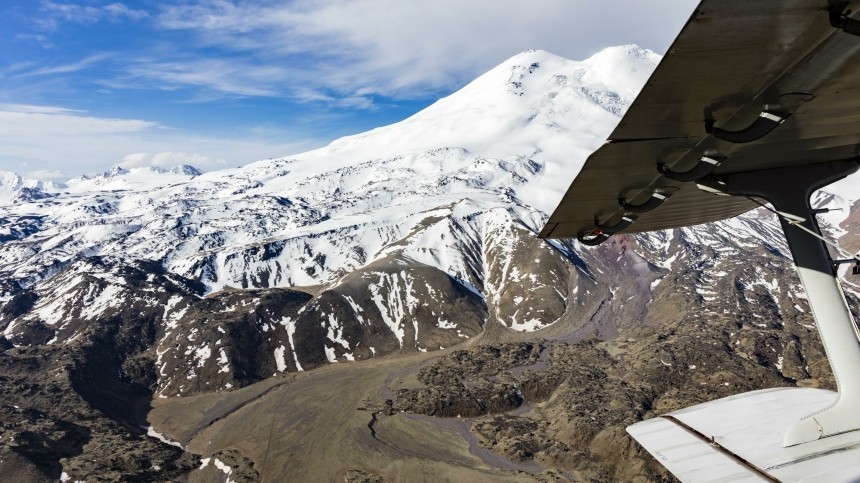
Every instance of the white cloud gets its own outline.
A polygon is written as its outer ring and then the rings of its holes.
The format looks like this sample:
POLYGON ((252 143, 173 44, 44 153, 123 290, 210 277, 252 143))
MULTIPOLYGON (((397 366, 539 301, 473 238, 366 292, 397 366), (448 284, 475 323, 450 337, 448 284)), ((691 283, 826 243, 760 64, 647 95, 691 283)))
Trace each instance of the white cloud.
POLYGON ((374 107, 374 104, 372 98, 363 96, 355 96, 351 97, 347 97, 339 100, 338 103, 339 106, 344 107, 358 109, 369 109, 374 107))
POLYGON ((63 171, 59 170, 35 170, 24 174, 23 177, 29 179, 33 179, 43 181, 64 182, 70 179, 69 175, 63 171))
POLYGON ((162 88, 174 88, 182 86, 193 86, 206 88, 223 93, 246 96, 275 97, 279 96, 279 86, 288 75, 284 69, 277 67, 248 65, 240 59, 234 61, 223 59, 187 59, 180 62, 160 62, 140 61, 129 69, 129 75, 133 78, 154 78, 159 80, 162 88))
POLYGON ((124 156, 118 165, 124 168, 151 166, 165 168, 171 168, 180 165, 190 165, 202 169, 207 169, 223 167, 227 164, 226 160, 213 158, 207 155, 196 153, 170 152, 161 152, 157 153, 134 153, 124 156))
MULTIPOLYGON (((193 31, 204 44, 247 54, 229 61, 244 68, 278 65, 280 70, 267 82, 252 78, 243 86, 246 91, 255 85, 263 92, 272 92, 272 80, 293 85, 317 86, 317 90, 332 90, 344 98, 359 95, 381 95, 397 97, 415 97, 454 88, 517 53, 530 48, 544 49, 569 58, 584 58, 608 45, 635 43, 660 51, 666 49, 697 3, 693 0, 654 0, 649 2, 565 0, 544 0, 528 3, 517 0, 437 0, 433 2, 405 2, 401 0, 299 0, 288 2, 242 2, 226 0, 211 0, 186 3, 165 8, 156 21, 163 28, 193 31)), ((152 77, 158 78, 164 73, 153 70, 152 77)))
POLYGON ((34 127, 37 131, 40 138, 50 137, 58 140, 64 140, 81 135, 92 135, 96 136, 123 133, 138 133, 157 127, 157 123, 142 120, 101 118, 82 115, 70 110, 51 106, 44 107, 41 111, 33 106, 22 106, 30 110, 24 112, 13 110, 0 110, 0 138, 4 143, 17 144, 28 144, 27 136, 34 135, 34 127))
POLYGON ((40 34, 15 34, 15 41, 34 42, 38 44, 44 48, 52 48, 54 45, 47 36, 40 34))
POLYGON ((37 173, 39 179, 48 179, 59 171, 72 175, 101 172, 109 167, 120 164, 126 167, 141 166, 172 167, 181 164, 190 164, 201 169, 214 169, 225 166, 236 166, 257 160, 287 155, 318 147, 324 143, 320 140, 292 137, 281 131, 263 131, 230 137, 204 136, 166 127, 158 123, 144 120, 94 117, 84 112, 53 106, 7 104, 0 106, 0 170, 37 173))
POLYGON ((19 113, 50 114, 64 114, 81 113, 82 111, 53 106, 48 106, 24 104, 0 104, 0 111, 19 113))
POLYGON ((118 21, 123 19, 140 20, 149 16, 146 11, 130 8, 122 3, 113 3, 101 6, 81 5, 70 3, 63 3, 43 1, 40 7, 41 15, 36 21, 43 28, 54 29, 62 22, 87 23, 94 23, 106 19, 112 21, 118 21))
POLYGON ((25 71, 15 76, 22 78, 37 76, 59 74, 63 74, 80 71, 88 68, 110 57, 110 53, 99 53, 84 58, 75 62, 58 65, 43 67, 25 71))
POLYGON ((117 19, 124 17, 134 20, 140 20, 149 16, 147 12, 143 10, 129 8, 129 7, 121 3, 112 3, 102 7, 102 11, 110 18, 117 19))

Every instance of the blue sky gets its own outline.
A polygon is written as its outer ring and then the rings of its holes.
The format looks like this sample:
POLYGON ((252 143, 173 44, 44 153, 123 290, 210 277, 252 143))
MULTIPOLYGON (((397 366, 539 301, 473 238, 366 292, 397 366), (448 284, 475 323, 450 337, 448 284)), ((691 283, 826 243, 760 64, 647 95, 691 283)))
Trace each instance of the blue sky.
POLYGON ((634 43, 663 53, 696 5, 692 0, 536 0, 530 3, 519 0, 289 0, 76 1, 3 0, 0 13, 0 169, 44 179, 58 179, 105 170, 114 165, 171 167, 184 162, 208 170, 288 155, 325 145, 333 139, 404 119, 510 57, 526 49, 543 49, 571 59, 583 59, 607 46, 634 43))

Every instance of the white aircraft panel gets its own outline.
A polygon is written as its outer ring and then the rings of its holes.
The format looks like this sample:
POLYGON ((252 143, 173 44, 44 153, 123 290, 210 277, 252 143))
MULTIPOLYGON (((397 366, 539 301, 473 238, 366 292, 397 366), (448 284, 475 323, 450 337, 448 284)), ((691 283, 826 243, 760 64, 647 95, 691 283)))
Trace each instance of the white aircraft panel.
POLYGON ((628 427, 628 432, 666 467, 684 482, 747 481, 766 481, 765 477, 757 475, 756 468, 779 481, 803 481, 856 482, 860 471, 860 430, 786 448, 782 446, 784 433, 792 424, 804 416, 829 405, 836 399, 836 392, 807 388, 779 388, 751 392, 729 397, 680 410, 663 417, 641 422, 628 427))
POLYGON ((703 441, 669 420, 659 417, 629 426, 626 430, 664 466, 683 482, 687 483, 746 482, 758 482, 767 481, 703 441))

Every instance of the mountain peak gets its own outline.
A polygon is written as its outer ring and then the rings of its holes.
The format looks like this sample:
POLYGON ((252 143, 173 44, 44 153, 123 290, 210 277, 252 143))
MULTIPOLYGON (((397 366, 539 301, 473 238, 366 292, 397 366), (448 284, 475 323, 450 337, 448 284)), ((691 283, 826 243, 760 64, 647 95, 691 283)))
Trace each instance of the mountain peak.
POLYGON ((101 176, 106 178, 111 177, 119 176, 130 173, 128 172, 130 171, 120 166, 113 166, 108 170, 102 173, 101 176))
POLYGON ((198 176, 202 174, 202 171, 190 165, 179 165, 174 167, 169 170, 171 173, 176 174, 192 176, 198 176))
MULTIPOLYGON (((382 159, 435 149, 458 148, 489 158, 506 159, 529 156, 546 168, 545 172, 576 173, 589 152, 597 148, 616 124, 658 62, 659 56, 650 51, 632 45, 606 49, 584 61, 569 60, 544 50, 529 50, 513 56, 457 91, 401 122, 337 140, 324 148, 297 156, 307 170, 332 170, 370 159, 382 159)), ((549 195, 537 193, 525 201, 544 210, 550 210, 569 182, 560 177, 545 180, 543 188, 549 195)))
POLYGON ((660 55, 649 49, 641 47, 635 44, 627 44, 625 45, 613 46, 607 47, 593 54, 586 62, 590 62, 600 60, 616 60, 620 58, 641 59, 646 59, 650 61, 659 61, 660 55))
POLYGON ((527 63, 539 62, 550 59, 556 59, 564 61, 568 61, 570 60, 542 49, 528 49, 513 56, 500 64, 497 68, 498 68, 508 65, 513 65, 527 63))
POLYGON ((28 201, 42 199, 51 196, 47 191, 59 189, 65 186, 61 183, 47 182, 34 179, 25 178, 13 172, 0 170, 0 206, 7 205, 22 201, 28 201))
POLYGON ((9 171, 0 171, 0 186, 10 189, 16 189, 20 187, 22 183, 22 178, 16 173, 9 171))
POLYGON ((601 86, 610 87, 620 94, 626 94, 631 102, 641 89, 661 59, 661 56, 650 50, 632 44, 606 48, 596 53, 581 63, 587 68, 582 78, 583 83, 593 86, 601 86))

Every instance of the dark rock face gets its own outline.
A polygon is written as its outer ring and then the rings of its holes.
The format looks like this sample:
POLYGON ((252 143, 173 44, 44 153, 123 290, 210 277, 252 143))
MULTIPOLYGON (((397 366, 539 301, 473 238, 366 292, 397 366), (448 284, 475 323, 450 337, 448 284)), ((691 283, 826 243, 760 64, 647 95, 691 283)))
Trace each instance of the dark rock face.
POLYGON ((281 372, 307 370, 329 362, 357 360, 398 352, 411 352, 453 345, 479 334, 485 315, 481 299, 435 268, 393 258, 390 263, 378 264, 345 277, 339 284, 315 297, 305 293, 286 289, 227 291, 199 300, 177 301, 168 314, 166 330, 158 345, 159 395, 183 395, 241 387, 281 372))
MULTIPOLYGON (((722 331, 719 320, 710 320, 703 324, 682 324, 667 330, 651 330, 640 338, 606 342, 586 341, 575 343, 548 340, 541 344, 512 344, 479 347, 453 353, 419 371, 419 387, 400 390, 393 409, 446 417, 473 417, 472 430, 480 444, 513 461, 533 461, 546 467, 560 469, 587 481, 673 481, 672 477, 649 455, 629 438, 624 429, 627 425, 684 407, 746 391, 769 387, 792 385, 794 381, 775 367, 758 364, 771 350, 768 334, 750 332, 752 353, 741 355, 727 345, 728 335, 722 331), (509 404, 487 405, 487 401, 503 401, 506 387, 517 387, 518 400, 509 404), (481 392, 484 387, 495 390, 481 392)), ((832 388, 826 378, 821 383, 832 388)), ((822 363, 820 355, 814 358, 817 363, 822 363)))
POLYGON ((485 268, 486 272, 483 278, 483 285, 486 295, 490 320, 518 331, 532 331, 551 325, 560 319, 569 308, 570 288, 576 286, 581 274, 573 269, 576 258, 560 252, 547 243, 536 238, 528 229, 505 217, 489 222, 486 231, 485 268))
POLYGON ((289 345, 288 336, 282 321, 296 319, 299 311, 312 297, 306 293, 283 289, 247 291, 228 291, 205 298, 178 301, 168 316, 168 325, 158 342, 157 361, 159 395, 183 395, 241 387, 271 376, 279 371, 274 356, 276 347, 289 345))
POLYGON ((94 336, 84 343, 73 346, 38 346, 13 348, 0 353, 0 391, 4 395, 0 415, 0 436, 4 444, 0 447, 0 473, 9 481, 57 481, 63 472, 88 481, 145 481, 174 479, 190 471, 198 462, 191 454, 148 437, 143 427, 152 395, 148 389, 119 377, 112 360, 113 342, 104 336, 94 336))
POLYGON ((38 296, 35 292, 28 290, 19 290, 6 304, 5 303, 0 311, 0 320, 10 321, 30 311, 34 306, 38 296))
POLYGON ((458 344, 480 333, 486 316, 482 299, 446 274, 434 268, 405 259, 393 257, 347 275, 332 289, 324 292, 301 316, 299 324, 323 319, 322 329, 329 334, 341 334, 327 339, 345 341, 331 346, 336 359, 344 356, 350 348, 354 348, 352 358, 366 358, 379 354, 433 350, 458 344))
POLYGON ((499 379, 498 375, 510 369, 532 366, 537 362, 543 346, 533 343, 517 343, 498 346, 481 346, 472 350, 459 350, 420 370, 417 379, 426 387, 399 391, 393 405, 398 410, 442 417, 473 417, 507 412, 520 407, 524 401, 524 394, 517 384, 499 379))
POLYGON ((0 308, 9 342, 18 345, 56 345, 80 338, 89 327, 97 324, 118 343, 111 363, 128 378, 165 396, 235 389, 282 372, 311 369, 325 363, 361 359, 397 352, 431 350, 454 345, 480 333, 486 314, 482 298, 437 269, 395 256, 353 273, 316 297, 290 289, 229 290, 204 297, 200 283, 167 273, 161 265, 144 262, 129 267, 98 256, 73 264, 48 281, 26 290, 11 286, 8 291, 16 290, 0 308))
POLYGON ((20 345, 43 345, 55 338, 55 330, 51 327, 37 320, 31 320, 20 324, 15 335, 15 341, 20 345))
POLYGON ((431 416, 448 417, 473 417, 510 411, 520 406, 523 400, 516 387, 510 384, 499 383, 483 380, 466 382, 461 379, 454 379, 446 383, 444 387, 433 387, 425 389, 403 390, 397 395, 396 407, 402 410, 431 416))
POLYGON ((853 203, 849 210, 849 213, 845 220, 840 224, 840 228, 845 230, 845 234, 839 238, 839 242, 844 249, 850 253, 857 253, 860 249, 860 239, 857 235, 860 231, 860 201, 853 203))

